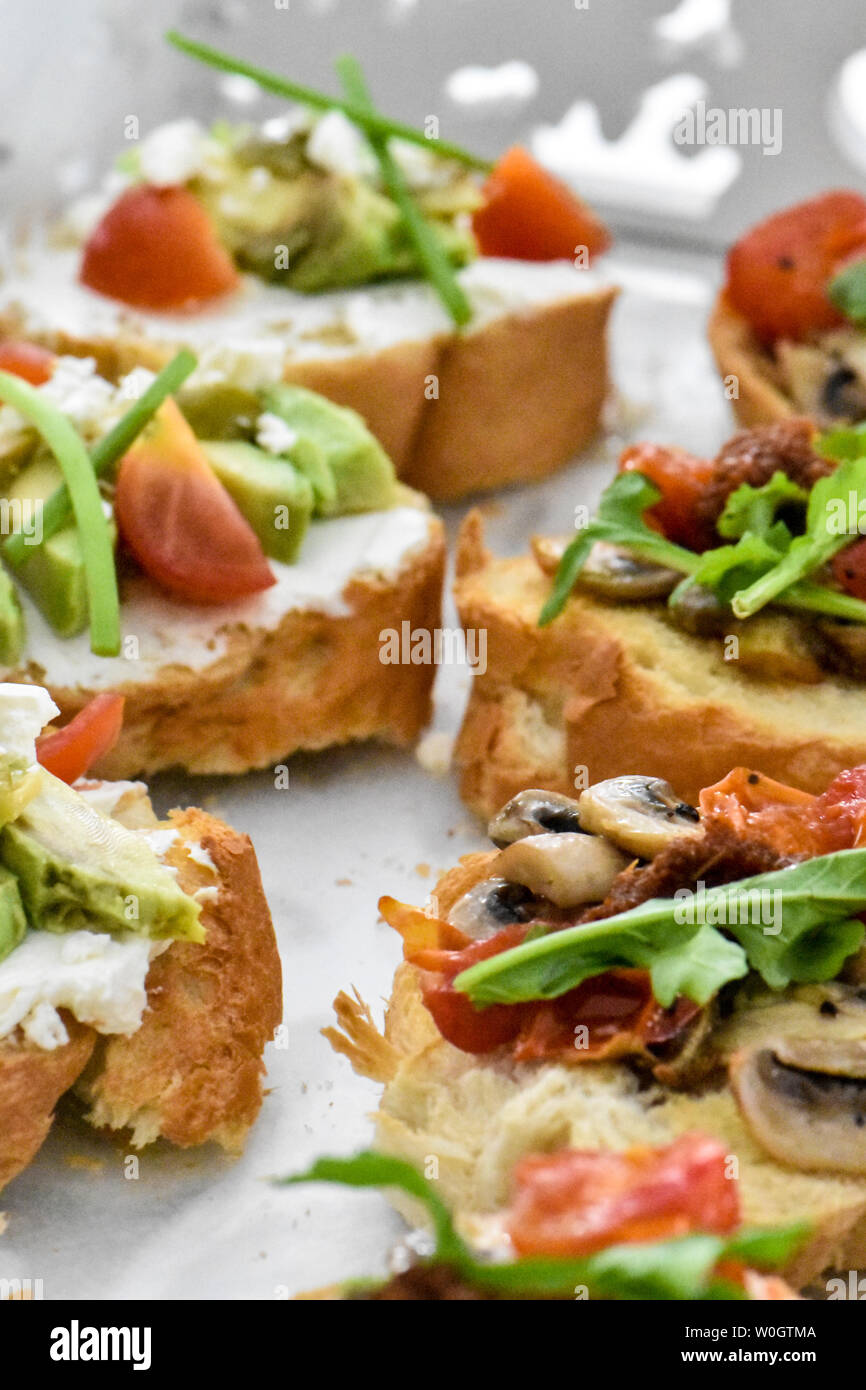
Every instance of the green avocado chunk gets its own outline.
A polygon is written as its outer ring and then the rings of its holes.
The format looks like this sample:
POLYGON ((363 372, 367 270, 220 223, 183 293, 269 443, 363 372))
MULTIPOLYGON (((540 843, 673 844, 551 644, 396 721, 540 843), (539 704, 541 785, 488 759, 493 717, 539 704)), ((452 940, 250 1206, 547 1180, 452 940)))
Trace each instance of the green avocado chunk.
POLYGON ((282 384, 267 388, 263 394, 264 409, 278 416, 305 441, 310 440, 321 449, 335 484, 336 494, 332 501, 321 504, 320 515, 331 516, 390 508, 397 501, 398 491, 393 464, 360 415, 350 409, 341 407, 312 391, 296 385, 282 384))
POLYGON ((228 382, 219 382, 181 390, 177 397, 177 404, 198 439, 231 440, 252 438, 259 410, 258 395, 228 382))
POLYGON ((241 441, 202 441, 202 447, 215 473, 256 533, 267 555, 288 565, 296 560, 313 511, 314 500, 312 483, 287 459, 274 456, 252 444, 241 441))
POLYGON ((204 938, 199 905, 181 889, 170 871, 158 860, 144 837, 103 815, 46 770, 39 767, 40 788, 16 821, 5 826, 0 834, 0 863, 15 876, 29 923, 34 928, 60 933, 78 930, 113 933, 133 933, 155 939, 176 938, 200 943, 204 938))
POLYGON ((7 668, 17 664, 24 644, 24 617, 11 578, 5 569, 0 568, 0 664, 7 668))
MULTIPOLYGON (((69 638, 84 630, 88 623, 88 605, 85 569, 76 524, 70 522, 40 544, 28 548, 30 552, 17 570, 17 576, 58 636, 69 638)), ((34 506, 48 498, 63 481, 62 473, 53 458, 39 457, 19 474, 10 490, 10 499, 22 503, 25 517, 32 517, 34 506)), ((112 540, 116 539, 116 528, 112 519, 110 526, 112 540)))
POLYGON ((16 879, 12 873, 0 866, 0 963, 23 941, 27 926, 27 920, 16 879))

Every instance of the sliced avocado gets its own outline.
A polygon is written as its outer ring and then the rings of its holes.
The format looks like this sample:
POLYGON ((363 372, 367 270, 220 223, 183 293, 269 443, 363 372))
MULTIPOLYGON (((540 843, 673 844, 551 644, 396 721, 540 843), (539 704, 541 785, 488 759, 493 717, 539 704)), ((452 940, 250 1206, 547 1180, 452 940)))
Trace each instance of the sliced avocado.
POLYGON ((325 515, 330 514, 337 501, 337 489, 334 476, 329 466, 323 449, 312 438, 298 438, 286 455, 300 473, 307 477, 312 485, 315 515, 325 515))
POLYGON ((14 875, 0 866, 0 962, 6 958, 23 939, 27 926, 27 920, 20 894, 17 880, 14 875))
POLYGON ((267 555, 289 565, 296 560, 313 511, 313 488, 311 482, 286 459, 276 457, 252 444, 240 441, 202 441, 202 448, 216 474, 258 536, 267 555))
POLYGON ((180 391, 176 399, 181 411, 199 439, 227 440, 251 438, 260 408, 257 394, 226 382, 222 382, 180 391))
POLYGON ((314 392, 296 385, 282 384, 268 388, 263 394, 264 408, 283 419, 304 440, 312 440, 322 450, 336 486, 336 497, 330 504, 321 506, 321 515, 330 516, 389 508, 396 501, 397 487, 393 464, 360 416, 354 411, 337 405, 314 392))
POLYGON ((40 789, 17 820, 0 831, 0 861, 16 877, 28 920, 33 927, 58 933, 79 930, 114 933, 130 932, 156 939, 177 938, 198 942, 204 939, 198 904, 180 888, 171 872, 158 860, 144 837, 103 815, 63 782, 39 767, 40 789))
POLYGON ((23 614, 11 578, 5 569, 0 568, 0 665, 8 668, 14 666, 19 659, 24 643, 25 631, 23 614))
MULTIPOLYGON (((27 556, 16 571, 17 576, 54 630, 62 637, 72 637, 86 628, 88 621, 88 606, 85 571, 77 529, 74 523, 70 522, 41 544, 27 547, 27 556)), ((10 490, 10 499, 21 501, 25 508, 25 515, 32 515, 32 506, 50 496, 63 480, 59 467, 53 459, 40 457, 19 474, 10 490)), ((112 519, 110 526, 112 540, 116 540, 116 528, 112 519)))

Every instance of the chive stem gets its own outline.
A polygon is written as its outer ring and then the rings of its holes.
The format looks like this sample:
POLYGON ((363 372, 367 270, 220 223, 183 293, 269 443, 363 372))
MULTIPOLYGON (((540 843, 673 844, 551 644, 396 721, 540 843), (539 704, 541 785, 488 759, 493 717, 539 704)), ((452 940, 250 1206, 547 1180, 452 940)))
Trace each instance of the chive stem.
POLYGON ((32 424, 54 455, 64 475, 78 532, 84 566, 91 635, 91 648, 97 655, 112 656, 120 651, 119 599, 112 541, 92 463, 82 439, 65 415, 51 402, 19 377, 0 371, 0 401, 9 404, 32 424))
POLYGON ((354 123, 369 133, 385 138, 395 137, 435 151, 440 156, 486 172, 493 167, 492 163, 452 143, 428 137, 425 133, 411 126, 390 119, 352 99, 345 101, 299 84, 191 39, 174 30, 169 30, 165 36, 168 42, 178 50, 224 72, 248 77, 264 90, 320 110, 340 110, 354 123))
MULTIPOLYGON (((93 472, 98 477, 103 475, 129 448, 165 400, 176 391, 197 365, 197 358, 184 348, 159 373, 141 396, 95 447, 90 455, 93 472)), ((73 512, 69 487, 64 482, 44 503, 42 513, 42 540, 50 539, 68 520, 73 512)), ((33 550, 22 532, 15 532, 3 542, 4 557, 16 569, 33 550)))
MULTIPOLYGON (((465 326, 472 317, 471 304, 459 283, 448 255, 433 229, 416 204, 401 169, 389 151, 386 138, 367 130, 367 137, 380 165, 384 182, 392 199, 400 211, 405 229, 414 245, 419 260, 430 283, 457 326, 465 326)), ((337 60, 336 67, 345 90, 359 108, 372 112, 374 108, 360 64, 354 57, 347 55, 337 60)))

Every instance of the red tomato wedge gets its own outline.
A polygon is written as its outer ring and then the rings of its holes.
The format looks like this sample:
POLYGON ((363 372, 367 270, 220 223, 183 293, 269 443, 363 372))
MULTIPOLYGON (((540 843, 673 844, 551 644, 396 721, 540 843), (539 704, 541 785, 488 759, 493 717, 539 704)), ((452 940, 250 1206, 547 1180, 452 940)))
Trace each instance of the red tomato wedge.
POLYGON ((585 247, 590 258, 608 249, 611 239, 608 230, 589 208, 562 182, 549 173, 522 147, 516 146, 507 151, 492 170, 483 190, 485 202, 473 215, 473 228, 482 255, 534 261, 565 259, 574 261, 579 248, 585 247))
POLYGON ((637 471, 654 483, 662 494, 660 500, 645 514, 649 524, 655 522, 658 528, 669 540, 700 552, 716 543, 712 531, 697 515, 697 506, 713 475, 713 462, 695 456, 680 448, 640 442, 626 449, 620 457, 619 471, 637 471))
POLYGON ((733 769, 723 780, 701 791, 699 801, 702 819, 707 824, 721 824, 730 828, 739 836, 767 843, 781 853, 811 857, 841 850, 862 847, 866 840, 866 763, 840 772, 823 793, 813 796, 742 767, 733 769))
POLYGON ((259 592, 275 583, 259 540, 210 467, 195 436, 174 401, 168 400, 160 408, 153 424, 125 455, 119 470, 114 501, 115 515, 121 536, 144 571, 171 594, 200 604, 219 604, 259 592))
POLYGON ((726 1149, 715 1139, 694 1133, 684 1135, 665 1148, 636 1148, 619 1153, 566 1150, 550 1155, 530 1155, 514 1169, 515 1193, 507 1223, 507 1230, 519 1254, 580 1257, 615 1243, 669 1239, 698 1231, 725 1235, 741 1224, 737 1183, 727 1176, 726 1149))
POLYGON ((41 766, 66 783, 71 784, 87 773, 92 766, 114 746, 121 732, 125 697, 112 693, 104 693, 96 696, 65 726, 37 739, 37 759, 41 766))
POLYGON ((0 369, 23 379, 32 385, 39 386, 50 380, 53 373, 55 358, 54 354, 34 344, 24 341, 7 340, 0 343, 0 369))
POLYGON ((220 244, 207 214, 192 194, 183 187, 157 188, 145 184, 129 190, 111 207, 91 235, 84 250, 80 274, 81 283, 100 293, 142 309, 161 310, 193 310, 235 289, 240 279, 229 255, 220 244))
POLYGON ((758 336, 768 344, 780 338, 799 340, 810 334, 835 327, 845 321, 827 295, 828 282, 850 259, 866 256, 866 199, 853 192, 834 190, 772 216, 748 232, 731 248, 727 260, 727 296, 734 308, 747 319, 758 336))

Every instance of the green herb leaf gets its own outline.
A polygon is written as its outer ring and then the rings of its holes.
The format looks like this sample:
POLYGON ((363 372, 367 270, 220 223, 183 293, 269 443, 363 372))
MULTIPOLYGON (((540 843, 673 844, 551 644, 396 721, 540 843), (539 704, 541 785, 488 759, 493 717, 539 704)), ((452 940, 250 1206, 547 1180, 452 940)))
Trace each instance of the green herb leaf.
POLYGON ((606 541, 626 547, 641 558, 687 574, 693 574, 700 563, 700 555, 669 541, 646 523, 643 513, 660 499, 661 492, 639 472, 625 471, 616 476, 602 495, 597 513, 568 546, 559 563, 552 590, 539 616, 539 626, 547 626, 562 611, 595 542, 606 541))
MULTIPOLYGON (((427 278, 458 328, 466 325, 472 317, 471 305, 456 276, 447 251, 435 231, 417 206, 404 175, 388 149, 387 139, 368 131, 367 138, 380 166, 384 183, 393 201, 399 209, 404 227, 427 278)), ((360 65, 353 57, 345 56, 338 60, 336 66, 345 90, 356 105, 371 113, 374 109, 360 65)))
POLYGON ((276 1180, 280 1185, 290 1185, 311 1181, 334 1183, 358 1187, 396 1187, 422 1203, 431 1217, 436 1243, 436 1259, 459 1265, 472 1258, 468 1248, 455 1230, 449 1211, 430 1183, 408 1162, 369 1149, 349 1158, 325 1157, 319 1159, 307 1170, 299 1174, 276 1180))
POLYGON ((787 552, 775 567, 736 595, 731 602, 736 617, 747 618, 828 561, 835 554, 851 542, 850 519, 851 498, 866 500, 866 457, 843 461, 833 474, 818 480, 810 494, 806 518, 806 534, 793 540, 787 552))
POLYGON ((740 485, 728 498, 724 508, 716 524, 719 534, 725 538, 735 540, 745 536, 747 532, 769 539, 768 533, 774 527, 776 515, 780 508, 796 503, 807 503, 809 492, 795 484, 783 471, 776 471, 768 482, 757 488, 745 483, 740 485))
POLYGON ((440 156, 483 171, 492 169, 491 162, 473 154, 459 146, 440 139, 434 140, 416 128, 387 118, 353 101, 340 99, 290 81, 278 75, 186 37, 175 30, 166 32, 165 39, 178 50, 220 71, 246 76, 264 90, 319 110, 340 110, 355 124, 365 131, 388 139, 395 137, 431 150, 440 156))
POLYGON ((821 434, 815 442, 816 451, 824 457, 840 459, 855 459, 866 456, 866 422, 836 429, 821 434))
POLYGON ((477 1005, 555 998, 593 976, 617 967, 635 966, 649 970, 656 999, 667 1008, 679 993, 702 1005, 727 981, 743 977, 749 967, 758 971, 771 988, 780 989, 793 982, 834 979, 847 957, 860 947, 866 928, 850 919, 866 908, 866 850, 854 849, 814 858, 789 867, 699 892, 652 900, 617 916, 563 930, 480 961, 457 976, 453 984, 477 1005), (718 927, 731 934, 739 945, 725 939, 718 927))
POLYGON ((777 547, 790 544, 791 536, 781 522, 783 533, 772 527, 774 544, 767 538, 748 532, 734 544, 719 547, 704 553, 694 575, 694 581, 713 591, 720 600, 730 604, 738 592, 777 567, 785 551, 777 547))
POLYGON ((652 899, 617 916, 551 933, 545 937, 492 956, 460 973, 453 984, 479 1006, 556 998, 591 978, 612 969, 635 967, 650 970, 655 998, 667 1008, 680 993, 703 1006, 726 983, 749 973, 745 952, 712 927, 686 921, 680 903, 672 899, 652 899))
POLYGON ((119 599, 112 541, 92 463, 82 439, 64 414, 32 386, 16 376, 0 371, 0 401, 10 405, 30 421, 54 455, 63 473, 78 531, 85 574, 92 648, 97 655, 114 656, 120 651, 119 599))
POLYGON ((849 320, 858 325, 866 322, 866 260, 860 260, 848 266, 832 279, 827 286, 827 293, 831 301, 849 320))
MULTIPOLYGON (((167 398, 176 391, 197 365, 197 358, 184 348, 159 373, 138 399, 93 450, 90 457, 91 468, 97 477, 104 475, 129 448, 167 398)), ((69 521, 72 509, 69 487, 63 484, 44 502, 42 510, 42 539, 47 540, 69 521)), ((14 568, 22 563, 34 549, 22 533, 18 532, 8 537, 3 544, 3 555, 14 568)))

